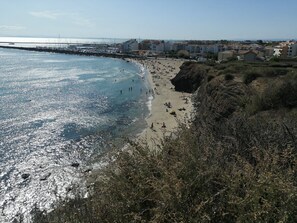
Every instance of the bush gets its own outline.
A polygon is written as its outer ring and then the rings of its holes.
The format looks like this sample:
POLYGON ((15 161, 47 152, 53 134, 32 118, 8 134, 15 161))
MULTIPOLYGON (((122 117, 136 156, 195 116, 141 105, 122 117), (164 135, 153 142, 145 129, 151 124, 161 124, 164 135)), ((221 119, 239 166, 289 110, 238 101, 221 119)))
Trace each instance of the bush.
POLYGON ((215 69, 219 70, 223 70, 227 68, 228 66, 228 65, 220 63, 220 64, 215 65, 215 69))
POLYGON ((262 75, 255 71, 248 71, 244 73, 243 77, 243 81, 245 84, 249 84, 256 79, 262 75))
POLYGON ((238 61, 238 58, 235 56, 231 56, 233 57, 230 57, 226 60, 229 62, 238 61))
POLYGON ((262 68, 254 68, 249 70, 244 73, 243 77, 243 81, 245 84, 249 84, 250 83, 259 77, 273 77, 282 76, 287 74, 289 70, 288 69, 274 68, 268 67, 264 67, 262 68))
POLYGON ((281 102, 284 107, 292 108, 297 106, 297 75, 289 75, 285 80, 278 90, 278 94, 280 98, 281 102))
POLYGON ((253 114, 259 111, 275 109, 282 107, 289 108, 297 107, 297 74, 292 74, 287 76, 282 79, 278 79, 269 84, 266 88, 262 94, 253 96, 250 102, 247 106, 247 111, 253 114))
POLYGON ((226 64, 226 68, 224 70, 220 70, 219 74, 239 74, 243 72, 250 67, 248 66, 250 65, 239 62, 236 62, 234 63, 230 63, 226 64))
POLYGON ((230 74, 226 74, 224 77, 224 78, 226 81, 231 80, 235 79, 234 78, 234 76, 230 74))
POLYGON ((264 70, 263 68, 261 74, 265 77, 274 77, 286 75, 288 72, 288 70, 287 69, 275 68, 265 68, 264 70))
POLYGON ((207 78, 208 83, 209 82, 214 78, 216 77, 212 75, 208 75, 207 78))
POLYGON ((177 52, 177 56, 183 58, 189 58, 190 56, 189 52, 186 50, 181 50, 177 52))
POLYGON ((280 67, 285 68, 292 67, 292 64, 279 63, 278 63, 271 64, 271 67, 280 67))
POLYGON ((275 62, 279 62, 280 60, 280 58, 276 56, 274 56, 268 61, 275 62))

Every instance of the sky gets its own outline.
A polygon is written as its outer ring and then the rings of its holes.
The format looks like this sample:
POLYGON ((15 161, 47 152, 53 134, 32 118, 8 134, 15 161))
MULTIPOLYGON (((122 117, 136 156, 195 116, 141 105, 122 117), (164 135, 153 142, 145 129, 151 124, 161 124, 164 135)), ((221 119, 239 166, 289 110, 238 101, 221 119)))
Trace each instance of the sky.
POLYGON ((0 36, 59 37, 100 38, 124 38, 188 40, 246 39, 297 39, 297 0, 291 0, 0 0, 0 36))

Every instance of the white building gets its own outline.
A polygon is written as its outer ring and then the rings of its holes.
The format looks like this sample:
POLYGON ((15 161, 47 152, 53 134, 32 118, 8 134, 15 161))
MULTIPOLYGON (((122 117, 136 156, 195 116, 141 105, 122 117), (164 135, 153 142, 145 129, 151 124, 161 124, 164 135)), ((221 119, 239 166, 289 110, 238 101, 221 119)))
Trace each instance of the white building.
POLYGON ((139 49, 138 46, 139 45, 136 39, 131 39, 127 41, 122 44, 123 53, 124 52, 128 52, 137 51, 139 49))
POLYGON ((289 57, 293 57, 297 56, 297 43, 292 43, 294 44, 289 44, 288 47, 287 56, 289 57))
POLYGON ((273 56, 280 57, 282 54, 282 48, 276 47, 278 48, 274 48, 274 51, 273 56))
POLYGON ((200 52, 203 53, 211 53, 216 54, 222 51, 222 46, 215 44, 213 45, 201 45, 200 48, 200 52))
POLYGON ((186 46, 185 49, 186 50, 191 54, 195 54, 200 53, 200 47, 198 45, 192 44, 190 44, 186 46))
POLYGON ((150 48, 152 52, 159 53, 164 52, 165 48, 165 45, 163 41, 151 41, 151 43, 150 48))
POLYGON ((173 49, 174 42, 170 41, 166 41, 164 44, 164 51, 167 52, 174 50, 173 49))

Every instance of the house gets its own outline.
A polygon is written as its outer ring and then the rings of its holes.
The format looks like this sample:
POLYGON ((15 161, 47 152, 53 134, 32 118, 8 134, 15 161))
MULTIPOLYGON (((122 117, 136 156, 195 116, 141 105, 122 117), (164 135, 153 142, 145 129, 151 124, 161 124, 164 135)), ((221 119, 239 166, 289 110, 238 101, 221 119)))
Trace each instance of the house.
POLYGON ((136 39, 129 39, 131 40, 125 41, 122 45, 122 51, 126 53, 129 52, 136 51, 140 48, 138 48, 138 43, 136 39))
POLYGON ((186 46, 185 45, 185 50, 186 50, 191 54, 195 54, 200 53, 200 47, 198 45, 190 44, 186 46))
POLYGON ((272 47, 265 47, 263 51, 264 52, 264 56, 267 57, 272 57, 274 54, 274 48, 272 47))
POLYGON ((150 48, 151 51, 155 53, 160 53, 164 52, 165 48, 165 46, 164 41, 154 40, 155 41, 151 41, 150 48))
POLYGON ((289 57, 293 57, 297 56, 297 44, 296 42, 292 42, 288 41, 287 42, 283 42, 279 44, 279 45, 275 47, 274 52, 274 56, 285 58, 289 57))
POLYGON ((178 51, 183 50, 187 50, 185 49, 187 45, 187 43, 185 42, 175 42, 172 47, 172 50, 177 52, 178 51))
POLYGON ((254 51, 251 50, 247 51, 243 51, 239 53, 240 58, 245 61, 250 62, 255 62, 257 59, 257 53, 254 51))
POLYGON ((235 56, 234 51, 222 51, 224 52, 219 52, 218 55, 218 60, 220 61, 224 61, 228 60, 228 59, 233 57, 235 56))
POLYGON ((208 45, 206 49, 206 52, 211 53, 217 54, 220 50, 221 46, 220 46, 216 44, 212 45, 208 45))
POLYGON ((172 51, 173 50, 173 46, 174 42, 172 41, 166 41, 164 44, 164 51, 167 52, 172 51))

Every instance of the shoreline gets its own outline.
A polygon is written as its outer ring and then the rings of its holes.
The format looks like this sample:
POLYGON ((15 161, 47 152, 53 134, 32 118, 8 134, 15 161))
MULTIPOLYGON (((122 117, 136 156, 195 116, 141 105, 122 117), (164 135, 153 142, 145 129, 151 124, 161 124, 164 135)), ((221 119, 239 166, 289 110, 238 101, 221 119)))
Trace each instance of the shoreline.
MULTIPOLYGON (((178 73, 180 65, 185 61, 172 59, 146 59, 130 58, 126 60, 132 61, 140 65, 144 72, 143 75, 151 92, 149 92, 148 101, 149 114, 145 119, 147 125, 136 135, 137 140, 141 140, 146 141, 149 148, 154 149, 155 144, 161 141, 164 135, 169 135, 177 129, 179 121, 182 122, 185 118, 186 114, 190 114, 192 107, 190 96, 192 95, 174 91, 174 86, 170 83, 170 79, 178 73), (164 104, 170 102, 171 104, 171 108, 167 108, 164 104), (176 111, 176 117, 168 113, 176 111), (188 98, 188 104, 185 103, 185 98, 188 98), (179 108, 185 108, 185 110, 178 111, 179 108), (153 123, 154 127, 152 129, 150 124, 153 123), (165 123, 166 127, 162 127, 163 123, 165 123)), ((93 183, 87 180, 94 176, 97 172, 104 168, 104 165, 108 165, 106 159, 102 159, 97 167, 97 162, 90 165, 82 165, 77 169, 77 173, 82 176, 77 185, 82 188, 87 188, 93 183)), ((10 49, 20 50, 12 46, 10 49)), ((70 165, 77 163, 74 162, 70 165)), ((87 56, 86 54, 81 56, 87 56)), ((68 189, 73 187, 67 187, 68 189)))
MULTIPOLYGON (((148 97, 154 97, 147 102, 152 104, 148 105, 149 113, 145 120, 147 126, 135 135, 135 141, 143 146, 147 146, 149 150, 153 151, 161 149, 160 145, 165 136, 170 136, 175 132, 176 132, 180 124, 190 125, 193 109, 192 94, 175 91, 173 86, 170 81, 179 72, 180 68, 184 61, 170 58, 166 59, 127 59, 141 68, 144 68, 145 74, 145 78, 150 89, 153 89, 153 93, 148 97), (176 116, 169 114, 175 110, 176 116), (167 105, 170 101, 171 108, 167 105), (164 122, 167 127, 162 127, 164 122), (150 127, 153 122, 153 128, 150 127)), ((109 156, 103 156, 104 158, 98 163, 92 165, 92 171, 84 176, 88 185, 92 185, 96 180, 100 178, 100 171, 108 165, 113 165, 107 157, 109 156)), ((119 149, 123 150, 127 149, 127 145, 125 145, 119 149)))
POLYGON ((175 91, 174 87, 170 81, 179 72, 180 68, 184 61, 185 60, 178 60, 169 58, 165 59, 150 59, 140 60, 134 59, 132 60, 144 67, 147 73, 147 80, 153 92, 153 99, 149 101, 151 104, 150 113, 146 119, 147 126, 138 137, 137 141, 148 145, 152 150, 159 145, 164 137, 169 136, 176 131, 179 125, 182 124, 189 125, 191 118, 191 114, 193 110, 193 105, 191 99, 192 94, 175 91))

